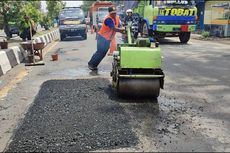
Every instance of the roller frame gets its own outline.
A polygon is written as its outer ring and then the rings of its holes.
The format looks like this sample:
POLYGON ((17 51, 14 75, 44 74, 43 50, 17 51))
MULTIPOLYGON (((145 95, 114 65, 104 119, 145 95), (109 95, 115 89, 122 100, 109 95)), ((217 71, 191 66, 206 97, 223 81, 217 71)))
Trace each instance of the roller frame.
POLYGON ((120 73, 123 69, 122 70, 119 66, 119 59, 114 58, 113 67, 113 71, 111 72, 113 87, 114 87, 118 90, 117 91, 118 96, 123 97, 147 97, 156 98, 158 97, 160 92, 160 88, 162 88, 163 90, 164 80, 164 75, 162 71, 162 74, 155 74, 157 75, 151 74, 120 74, 120 73))
MULTIPOLYGON (((120 56, 122 51, 118 44, 119 51, 121 52, 114 52, 111 75, 112 77, 112 84, 117 90, 118 96, 123 97, 154 97, 154 98, 158 97, 160 92, 160 88, 164 89, 163 88, 164 84, 164 75, 163 71, 159 68, 160 66, 161 61, 157 64, 151 62, 140 67, 140 65, 129 65, 129 63, 124 64, 122 64, 127 66, 128 67, 123 66, 121 69, 121 58, 120 56)), ((126 47, 135 47, 136 45, 131 43, 131 40, 127 41, 129 42, 126 47)), ((130 27, 127 27, 126 31, 127 31, 128 36, 130 36, 130 27)), ((149 55, 153 55, 157 57, 160 55, 158 54, 149 54, 149 55)), ((156 47, 160 46, 156 42, 155 47, 156 47)), ((148 56, 148 54, 145 54, 145 56, 148 56)), ((135 57, 138 59, 138 56, 135 57)), ((129 60, 129 58, 125 57, 129 60)), ((124 45, 119 45, 122 46, 124 45)))

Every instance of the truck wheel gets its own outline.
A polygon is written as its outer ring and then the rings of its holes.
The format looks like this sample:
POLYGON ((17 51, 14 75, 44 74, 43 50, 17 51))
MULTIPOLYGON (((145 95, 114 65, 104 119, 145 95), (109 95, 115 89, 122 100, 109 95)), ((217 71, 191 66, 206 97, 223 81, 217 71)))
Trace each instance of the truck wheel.
POLYGON ((190 32, 183 32, 179 34, 179 38, 181 43, 187 43, 189 41, 190 37, 190 32))
POLYGON ((149 35, 149 30, 146 22, 144 22, 142 26, 142 30, 141 35, 143 37, 148 37, 149 35))

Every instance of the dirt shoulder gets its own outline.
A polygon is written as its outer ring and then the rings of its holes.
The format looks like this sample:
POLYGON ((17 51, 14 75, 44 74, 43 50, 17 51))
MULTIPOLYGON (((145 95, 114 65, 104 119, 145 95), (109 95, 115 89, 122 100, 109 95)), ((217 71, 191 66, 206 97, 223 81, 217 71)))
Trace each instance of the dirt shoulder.
POLYGON ((213 37, 203 38, 201 35, 197 34, 192 34, 191 37, 192 39, 204 41, 214 42, 217 43, 230 45, 230 37, 222 38, 217 37, 213 37))

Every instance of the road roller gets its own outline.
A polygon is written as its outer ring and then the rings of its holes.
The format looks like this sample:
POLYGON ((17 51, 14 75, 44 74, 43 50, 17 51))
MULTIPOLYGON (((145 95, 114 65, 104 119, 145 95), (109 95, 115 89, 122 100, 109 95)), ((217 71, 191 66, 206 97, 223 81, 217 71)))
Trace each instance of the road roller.
POLYGON ((118 44, 117 47, 118 50, 113 53, 113 58, 111 75, 112 79, 112 85, 117 91, 118 97, 140 97, 157 98, 159 95, 161 89, 163 89, 164 83, 164 74, 161 68, 162 64, 161 54, 161 50, 158 42, 150 42, 149 38, 137 38, 134 43, 132 39, 130 28, 131 27, 127 26, 126 31, 128 39, 128 42, 122 44, 118 44))

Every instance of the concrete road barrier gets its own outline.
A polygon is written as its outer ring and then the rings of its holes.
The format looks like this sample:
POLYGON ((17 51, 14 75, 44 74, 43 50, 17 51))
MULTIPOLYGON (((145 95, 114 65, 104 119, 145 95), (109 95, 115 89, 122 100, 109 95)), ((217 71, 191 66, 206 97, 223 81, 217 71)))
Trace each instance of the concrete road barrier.
MULTIPOLYGON (((27 51, 26 51, 20 46, 13 46, 8 49, 0 50, 0 76, 5 74, 11 69, 22 62, 27 56, 27 51)), ((35 43, 44 42, 46 46, 47 45, 53 41, 59 39, 59 30, 57 29, 47 34, 34 38, 35 43)))
POLYGON ((25 52, 22 47, 12 46, 14 47, 10 47, 10 49, 12 49, 16 58, 17 64, 20 64, 24 59, 26 54, 25 53, 25 52))
POLYGON ((6 52, 4 51, 0 51, 0 70, 1 68, 0 74, 4 75, 2 74, 4 74, 11 69, 11 65, 7 56, 6 52))

